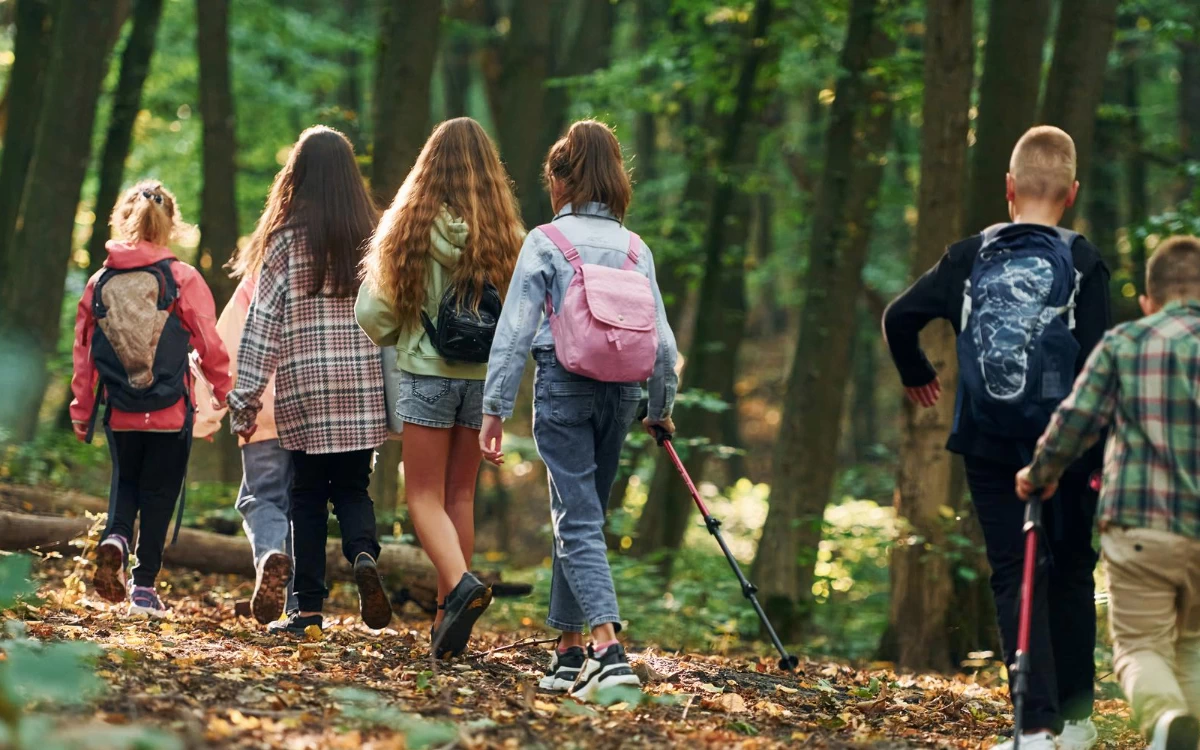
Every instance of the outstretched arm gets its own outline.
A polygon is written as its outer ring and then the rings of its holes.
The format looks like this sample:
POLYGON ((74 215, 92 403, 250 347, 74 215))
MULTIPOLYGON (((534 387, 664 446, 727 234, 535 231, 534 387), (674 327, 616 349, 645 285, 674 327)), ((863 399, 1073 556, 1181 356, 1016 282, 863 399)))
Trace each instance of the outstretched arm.
POLYGON ((278 364, 288 284, 288 256, 291 246, 291 235, 287 232, 279 232, 271 241, 250 307, 238 352, 236 386, 228 397, 233 431, 246 438, 252 433, 257 416, 262 407, 261 397, 278 364))
POLYGON ((925 407, 932 407, 940 396, 941 388, 937 373, 920 346, 920 332, 933 320, 946 317, 953 283, 950 277, 950 260, 947 252, 942 259, 888 306, 883 317, 883 329, 884 337, 909 399, 925 407))

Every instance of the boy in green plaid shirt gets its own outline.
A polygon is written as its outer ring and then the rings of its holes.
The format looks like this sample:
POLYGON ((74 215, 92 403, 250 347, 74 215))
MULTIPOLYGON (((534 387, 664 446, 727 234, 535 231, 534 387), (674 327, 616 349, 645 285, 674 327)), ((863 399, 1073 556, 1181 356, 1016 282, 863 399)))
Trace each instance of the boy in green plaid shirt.
POLYGON ((1140 300, 1145 317, 1112 329, 1093 352, 1070 397, 1059 408, 1041 439, 1033 462, 1017 475, 1017 494, 1026 500, 1040 488, 1043 499, 1052 499, 1064 469, 1110 427, 1098 513, 1108 574, 1115 669, 1152 749, 1196 750, 1200 738, 1200 541, 1200 238, 1175 236, 1160 244, 1147 266, 1147 295, 1140 300))

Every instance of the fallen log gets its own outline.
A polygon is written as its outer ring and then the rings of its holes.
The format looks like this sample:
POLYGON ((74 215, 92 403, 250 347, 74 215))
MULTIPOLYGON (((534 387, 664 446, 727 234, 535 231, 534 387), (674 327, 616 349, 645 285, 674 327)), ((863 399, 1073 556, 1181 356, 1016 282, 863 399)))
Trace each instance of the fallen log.
MULTIPOLYGON (((205 573, 238 575, 252 579, 255 574, 249 541, 243 538, 184 528, 181 532, 177 543, 168 545, 164 552, 164 564, 205 573)), ((70 553, 77 551, 70 543, 87 534, 95 522, 85 517, 70 518, 0 511, 0 549, 12 551, 23 550, 70 553)), ((425 554, 418 547, 402 544, 384 544, 379 559, 379 567, 395 600, 399 602, 411 601, 426 612, 436 611, 436 572, 425 554)), ((351 566, 342 556, 340 540, 332 539, 327 543, 326 554, 327 574, 336 580, 353 581, 351 566)), ((523 584, 504 584, 495 573, 483 577, 492 584, 497 595, 518 596, 529 592, 530 587, 523 584)))

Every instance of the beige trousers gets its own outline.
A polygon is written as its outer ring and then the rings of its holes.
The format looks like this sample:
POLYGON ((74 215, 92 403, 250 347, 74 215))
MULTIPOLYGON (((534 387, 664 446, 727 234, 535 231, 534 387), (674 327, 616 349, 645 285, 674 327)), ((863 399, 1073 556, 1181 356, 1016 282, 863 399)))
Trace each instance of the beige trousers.
POLYGON ((1110 596, 1110 623, 1114 646, 1114 668, 1140 727, 1147 736, 1162 713, 1171 710, 1186 711, 1200 717, 1200 541, 1156 530, 1112 528, 1102 533, 1102 550, 1106 561, 1110 596))

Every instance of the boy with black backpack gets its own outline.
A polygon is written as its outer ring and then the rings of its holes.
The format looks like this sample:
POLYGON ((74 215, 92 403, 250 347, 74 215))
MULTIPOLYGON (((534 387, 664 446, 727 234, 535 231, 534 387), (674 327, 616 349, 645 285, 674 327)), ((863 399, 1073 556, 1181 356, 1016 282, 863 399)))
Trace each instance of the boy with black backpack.
POLYGON ((214 300, 202 277, 194 268, 177 260, 166 246, 182 227, 174 196, 157 181, 142 181, 127 191, 114 208, 110 223, 119 240, 109 241, 104 269, 90 279, 78 307, 74 342, 71 417, 77 438, 91 442, 101 404, 105 406, 103 426, 113 463, 107 526, 97 552, 94 585, 100 596, 117 604, 129 596, 129 613, 162 618, 167 612, 154 589, 171 518, 178 497, 180 519, 183 511, 183 488, 190 449, 194 411, 188 353, 194 348, 217 401, 223 402, 231 384, 228 355, 217 333, 214 300), (126 589, 126 570, 135 519, 141 519, 132 586, 126 589))
MULTIPOLYGON (((946 448, 964 457, 968 484, 983 531, 1002 640, 1010 664, 1016 648, 1024 541, 1024 504, 1015 495, 1013 477, 1032 457, 1038 437, 1111 322, 1108 292, 1109 274, 1097 250, 1086 238, 1057 225, 1077 194, 1075 147, 1069 135, 1056 127, 1042 126, 1027 131, 1014 147, 1006 182, 1011 223, 994 226, 950 246, 941 260, 888 307, 883 322, 886 339, 910 401, 931 408, 942 394, 937 373, 920 348, 919 333, 933 319, 949 319, 958 337, 959 378, 953 426, 946 448)), ((1090 486, 1090 474, 1101 465, 1100 453, 1094 450, 1068 468, 1045 522, 1045 557, 1039 563, 1032 608, 1031 663, 1021 748, 1084 750, 1095 746, 1098 736, 1090 718, 1094 696, 1095 609, 1093 572, 1097 557, 1090 537, 1097 496, 1090 486)))

